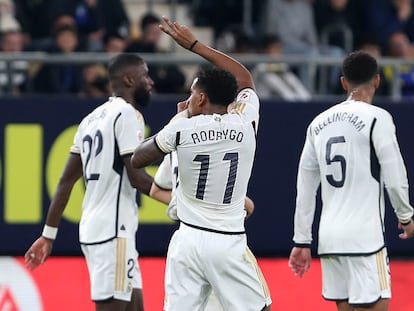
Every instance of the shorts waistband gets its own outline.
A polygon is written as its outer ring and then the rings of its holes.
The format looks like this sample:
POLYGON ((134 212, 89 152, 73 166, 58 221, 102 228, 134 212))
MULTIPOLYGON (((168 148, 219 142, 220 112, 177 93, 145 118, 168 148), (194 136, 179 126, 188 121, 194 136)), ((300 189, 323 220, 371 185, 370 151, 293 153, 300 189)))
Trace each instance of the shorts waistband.
POLYGON ((215 229, 207 228, 191 224, 185 222, 181 220, 180 221, 181 223, 189 227, 191 227, 200 230, 216 233, 228 235, 240 235, 245 234, 245 231, 240 231, 232 232, 216 230, 215 229))

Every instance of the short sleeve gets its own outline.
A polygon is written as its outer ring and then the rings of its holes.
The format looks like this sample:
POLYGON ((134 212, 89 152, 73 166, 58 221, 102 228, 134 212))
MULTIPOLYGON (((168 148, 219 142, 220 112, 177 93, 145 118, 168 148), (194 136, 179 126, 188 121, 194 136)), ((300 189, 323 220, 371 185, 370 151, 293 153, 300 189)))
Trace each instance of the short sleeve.
POLYGON ((76 132, 74 137, 73 144, 70 149, 70 153, 76 154, 80 154, 81 147, 80 130, 80 126, 79 126, 76 132))
POLYGON ((155 138, 155 141, 160 150, 165 153, 169 153, 176 150, 177 144, 179 144, 180 138, 180 128, 184 128, 182 126, 188 119, 179 119, 174 122, 171 122, 164 127, 161 131, 159 131, 155 138))
POLYGON ((158 187, 163 189, 170 190, 173 188, 172 181, 172 172, 170 155, 166 155, 163 160, 158 169, 154 177, 154 182, 158 187))
POLYGON ((122 109, 121 113, 115 122, 115 134, 119 149, 120 155, 124 156, 132 154, 136 147, 143 141, 145 132, 145 125, 144 120, 141 114, 131 106, 129 105, 122 109))
POLYGON ((248 122, 252 122, 256 123, 256 132, 259 120, 259 114, 260 104, 259 99, 257 95, 254 90, 249 88, 245 88, 240 91, 237 95, 235 103, 233 108, 229 113, 236 113, 242 115, 244 119, 248 122))

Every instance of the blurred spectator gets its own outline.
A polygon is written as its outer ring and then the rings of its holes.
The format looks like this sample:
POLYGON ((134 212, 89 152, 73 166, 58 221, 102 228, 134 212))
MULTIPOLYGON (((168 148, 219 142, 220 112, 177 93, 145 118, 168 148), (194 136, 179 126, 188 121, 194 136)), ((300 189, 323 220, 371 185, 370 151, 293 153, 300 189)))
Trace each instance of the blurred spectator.
POLYGON ((124 52, 128 44, 127 40, 123 37, 117 34, 107 34, 104 36, 103 45, 103 52, 105 52, 114 55, 114 54, 118 54, 124 52))
POLYGON ((266 22, 263 31, 266 34, 277 34, 280 38, 283 48, 283 52, 289 54, 305 54, 318 52, 321 48, 319 44, 313 8, 311 1, 303 0, 267 0, 264 8, 265 20, 266 22))
POLYGON ((105 66, 101 64, 91 64, 84 67, 83 74, 84 86, 81 95, 87 96, 98 97, 107 97, 111 94, 109 82, 107 75, 105 66))
MULTIPOLYGON (((66 94, 71 93, 78 94, 82 91, 83 85, 83 78, 82 65, 76 64, 45 64, 39 69, 32 82, 33 91, 40 93, 55 93, 66 94)), ((77 34, 76 28, 72 26, 66 25, 56 29, 54 46, 46 51, 49 53, 58 53, 64 55, 69 55, 72 53, 77 51, 79 42, 77 34)))
POLYGON ((21 27, 19 23, 15 17, 16 14, 14 2, 11 0, 0 0, 0 32, 15 31, 20 31, 21 27))
MULTIPOLYGON (((241 25, 242 21, 243 13, 243 5, 241 5, 239 1, 229 0, 211 0, 207 1, 193 1, 192 8, 193 18, 196 26, 208 26, 213 28, 214 35, 216 37, 227 29, 231 25, 241 25), (231 12, 232 14, 227 13, 231 12)), ((253 2, 259 2, 258 0, 253 2)))
POLYGON ((401 32, 395 32, 390 36, 389 41, 389 56, 394 57, 406 59, 412 59, 414 58, 414 54, 413 46, 408 37, 405 33, 401 32))
POLYGON ((127 47, 127 52, 136 52, 153 53, 158 52, 158 45, 160 41, 162 33, 159 27, 160 22, 161 24, 161 19, 157 16, 151 13, 148 13, 142 16, 140 24, 140 31, 138 40, 133 40, 127 47))
MULTIPOLYGON (((141 31, 138 39, 131 42, 126 48, 126 52, 133 53, 164 53, 167 51, 162 51, 159 47, 161 36, 161 30, 158 28, 161 21, 159 17, 150 13, 142 16, 140 28, 141 31)), ((178 93, 185 92, 186 77, 177 65, 159 65, 149 64, 149 74, 154 82, 154 88, 157 93, 178 93)))
POLYGON ((59 5, 61 14, 72 15, 77 26, 79 39, 87 43, 86 48, 89 51, 101 51, 103 47, 103 39, 106 34, 116 34, 125 38, 129 37, 129 20, 125 10, 123 0, 55 0, 61 4, 59 5))
MULTIPOLYGON (((399 72, 397 73, 394 68, 387 66, 384 69, 385 78, 389 81, 398 78, 402 82, 401 92, 403 96, 414 96, 414 65, 403 65, 399 68, 399 72)), ((405 33, 401 32, 396 32, 390 35, 389 42, 389 56, 403 59, 408 60, 414 60, 414 47, 405 33)))
POLYGON ((116 34, 126 39, 129 37, 130 23, 128 15, 126 11, 125 5, 125 1, 121 0, 98 0, 98 5, 103 16, 105 34, 116 34))
MULTIPOLYGON (((278 97, 288 101, 302 101, 311 99, 311 94, 293 72, 289 68, 287 64, 283 63, 259 63, 252 69, 252 73, 256 86, 258 95, 263 98, 278 97)), ((262 53, 276 57, 281 55, 281 45, 279 39, 276 35, 268 35, 263 40, 260 51, 262 53)))
POLYGON ((98 51, 102 49, 102 44, 103 36, 107 33, 116 33, 126 38, 129 36, 129 20, 122 0, 38 0, 34 1, 20 0, 15 0, 16 6, 16 16, 28 38, 31 50, 43 50, 47 49, 53 36, 51 32, 56 17, 64 15, 72 17, 77 27, 80 42, 85 42, 86 49, 90 51, 98 51))
MULTIPOLYGON (((342 57, 344 53, 341 48, 332 46, 322 46, 318 39, 312 3, 306 0, 267 0, 267 4, 265 8, 266 19, 265 34, 275 34, 279 36, 282 46, 282 54, 287 55, 320 56, 342 57)), ((321 73, 327 79, 320 79, 319 92, 323 93, 332 91, 336 86, 340 71, 339 66, 331 68, 328 67, 322 68, 321 73)), ((315 68, 302 66, 298 70, 299 76, 302 81, 306 81, 306 87, 311 91, 315 86, 310 84, 316 80, 317 73, 315 68)))
POLYGON ((316 0, 314 3, 314 13, 318 36, 322 42, 325 35, 328 40, 327 44, 341 47, 348 53, 355 49, 353 48, 360 45, 366 36, 363 24, 363 7, 360 0, 316 0), (350 38, 347 37, 349 31, 350 38), (350 43, 346 41, 350 39, 350 43))
POLYGON ((245 53, 254 53, 256 50, 256 44, 255 40, 253 40, 252 36, 245 32, 242 28, 238 26, 234 27, 235 26, 229 26, 220 33, 216 38, 215 47, 221 51, 228 53, 244 54, 245 53))
MULTIPOLYGON (((379 60, 382 56, 382 52, 381 47, 376 41, 372 40, 373 41, 366 41, 360 46, 356 49, 364 51, 368 53, 372 56, 379 61, 379 60)), ((379 72, 381 79, 381 81, 377 90, 376 89, 376 94, 380 96, 386 96, 390 95, 391 89, 391 85, 389 80, 385 77, 384 69, 381 65, 380 68, 380 72, 379 72)))
POLYGON ((279 36, 283 48, 282 52, 285 54, 302 54, 317 53, 319 46, 312 5, 308 1, 302 0, 267 0, 267 4, 265 7, 265 14, 266 21, 265 30, 265 34, 275 34, 279 36))
MULTIPOLYGON (((28 80, 29 64, 27 61, 11 61, 9 64, 5 61, 0 61, 0 85, 1 93, 20 94, 26 90, 28 80), (9 74, 7 65, 10 64, 11 75, 9 74)), ((16 54, 22 52, 24 49, 24 40, 23 35, 20 31, 16 30, 11 30, 2 33, 0 37, 0 44, 1 52, 16 54)))
POLYGON ((77 24, 75 19, 72 15, 63 13, 58 15, 54 18, 54 19, 52 23, 51 30, 50 42, 49 45, 45 45, 44 50, 47 51, 51 49, 52 49, 55 44, 55 40, 54 35, 59 29, 67 27, 67 28, 71 28, 76 29, 78 38, 77 51, 86 51, 88 48, 88 38, 84 36, 80 36, 78 31, 77 30, 77 24))
POLYGON ((391 35, 396 32, 404 32, 412 43, 414 40, 414 15, 413 0, 365 0, 366 4, 366 17, 368 30, 370 31, 372 37, 377 38, 381 44, 383 49, 387 49, 389 45, 389 40, 391 35))
POLYGON ((85 49, 89 51, 98 51, 102 49, 102 40, 104 33, 104 23, 103 16, 98 5, 98 0, 54 0, 59 3, 60 10, 59 15, 71 16, 77 28, 78 38, 81 43, 85 43, 85 49))
POLYGON ((15 5, 16 17, 20 24, 25 37, 25 42, 29 50, 36 50, 34 51, 43 50, 50 46, 51 38, 51 29, 55 18, 60 12, 58 0, 38 0, 34 1, 20 0, 14 0, 15 5))

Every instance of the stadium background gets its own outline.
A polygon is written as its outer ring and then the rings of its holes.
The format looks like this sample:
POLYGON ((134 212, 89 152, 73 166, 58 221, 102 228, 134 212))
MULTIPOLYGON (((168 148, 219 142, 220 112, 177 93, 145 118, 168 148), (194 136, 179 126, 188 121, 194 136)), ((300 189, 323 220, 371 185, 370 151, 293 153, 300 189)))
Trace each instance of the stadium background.
MULTIPOLYGON (((75 310, 94 310, 89 298, 89 284, 85 261, 80 255, 77 228, 83 191, 82 185, 78 184, 66 210, 52 256, 45 265, 33 272, 26 271, 22 255, 41 231, 46 211, 67 156, 76 125, 85 114, 103 101, 96 99, 80 99, 76 97, 48 96, 8 97, 3 94, 0 99, 2 105, 0 143, 0 311, 75 310)), ((263 100, 257 155, 248 195, 256 201, 256 211, 247 224, 250 247, 257 256, 272 293, 274 310, 335 310, 334 304, 326 302, 321 298, 320 267, 317 259, 313 261, 311 271, 302 279, 296 279, 286 265, 291 245, 295 192, 296 167, 304 139, 306 125, 315 114, 332 104, 336 100, 293 103, 263 100)), ((264 20, 263 14, 244 14, 255 11, 267 1, 235 0, 124 0, 131 21, 137 26, 142 15, 148 10, 173 17, 187 25, 191 25, 198 38, 207 43, 213 43, 212 23, 219 27, 235 24, 249 32, 264 20), (189 13, 188 4, 193 4, 189 13)), ((166 218, 164 206, 144 196, 141 200, 138 246, 141 256, 146 311, 162 310, 163 296, 163 276, 166 250, 169 238, 177 226, 166 218)), ((393 298, 390 311, 414 311, 414 300, 410 297, 414 276, 414 240, 399 242, 395 218, 391 208, 387 206, 386 224, 393 285, 393 298)), ((375 101, 393 113, 397 126, 397 133, 408 170, 409 180, 413 182, 414 166, 411 117, 414 109, 411 102, 400 102, 400 80, 393 79, 389 100, 375 101)), ((184 98, 177 96, 158 96, 151 107, 143 111, 149 126, 148 135, 155 133, 175 112, 175 103, 184 98)), ((49 61, 53 63, 59 55, 27 55, 22 54, 0 55, 1 60, 49 61)), ((299 62, 310 66, 329 64, 329 59, 304 59, 299 62)), ((381 63, 397 70, 404 60, 382 58, 381 63)), ((176 55, 160 60, 154 55, 145 55, 146 62, 176 62, 176 55)), ((273 61, 254 54, 249 62, 241 55, 245 65, 273 61)), ((182 52, 166 37, 162 38, 161 47, 182 52)), ((96 55, 88 54, 87 59, 102 60, 96 55)), ((81 56, 69 60, 82 63, 81 56)), ((193 71, 191 66, 186 69, 191 76, 193 71)), ((313 85, 316 81, 308 79, 307 84, 313 85)), ((1 13, 1 25, 6 20, 1 13)), ((339 64, 339 60, 334 60, 331 64, 339 64)), ((314 98, 325 94, 318 92, 314 98)), ((155 172, 156 165, 149 170, 155 172)))
MULTIPOLYGON (((76 187, 61 224, 52 259, 38 270, 30 274, 22 266, 22 255, 40 233, 48 206, 67 156, 77 124, 86 113, 101 103, 101 99, 85 99, 67 96, 33 96, 29 97, 2 97, 2 111, 0 141, 0 255, 4 256, 0 261, 0 308, 29 301, 32 295, 37 295, 44 311, 57 310, 56 303, 64 303, 65 307, 60 306, 58 310, 74 310, 72 303, 82 306, 80 310, 93 310, 90 302, 86 267, 80 252, 77 232, 83 188, 81 184, 76 187), (17 269, 31 279, 37 294, 14 289, 16 285, 20 289, 27 280, 10 273, 17 269)), ((309 274, 302 280, 295 278, 288 268, 286 259, 291 247, 297 164, 304 139, 306 126, 313 116, 334 102, 321 102, 291 103, 263 100, 256 158, 248 194, 256 202, 255 214, 246 222, 250 247, 257 256, 270 287, 276 310, 297 310, 301 306, 309 306, 308 310, 335 310, 332 303, 324 302, 320 295, 320 265, 316 259, 309 274)), ((165 206, 143 196, 138 198, 141 202, 138 241, 144 280, 144 287, 147 310, 161 310, 163 298, 163 278, 164 260, 169 239, 176 226, 165 215, 165 206)), ((391 207, 387 202, 386 227, 394 290, 394 297, 391 310, 402 311, 414 309, 408 288, 414 281, 413 271, 414 241, 399 241, 397 223, 391 207)), ((414 180, 414 150, 412 142, 412 118, 414 107, 409 103, 390 103, 380 100, 378 104, 391 112, 397 125, 397 134, 407 167, 409 180, 414 180)), ((156 95, 151 106, 142 110, 148 126, 148 136, 156 133, 175 112, 177 102, 186 96, 156 95)), ((20 305, 13 310, 31 310, 20 305)), ((155 172, 156 165, 148 171, 155 172)))

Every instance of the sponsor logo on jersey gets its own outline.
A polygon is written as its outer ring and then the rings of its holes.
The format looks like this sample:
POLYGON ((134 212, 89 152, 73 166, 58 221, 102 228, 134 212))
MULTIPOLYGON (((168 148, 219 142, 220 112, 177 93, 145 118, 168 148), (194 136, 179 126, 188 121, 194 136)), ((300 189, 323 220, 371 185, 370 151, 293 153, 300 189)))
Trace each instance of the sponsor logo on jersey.
POLYGON ((238 100, 249 100, 250 96, 250 92, 244 91, 245 92, 241 92, 239 96, 238 100))

